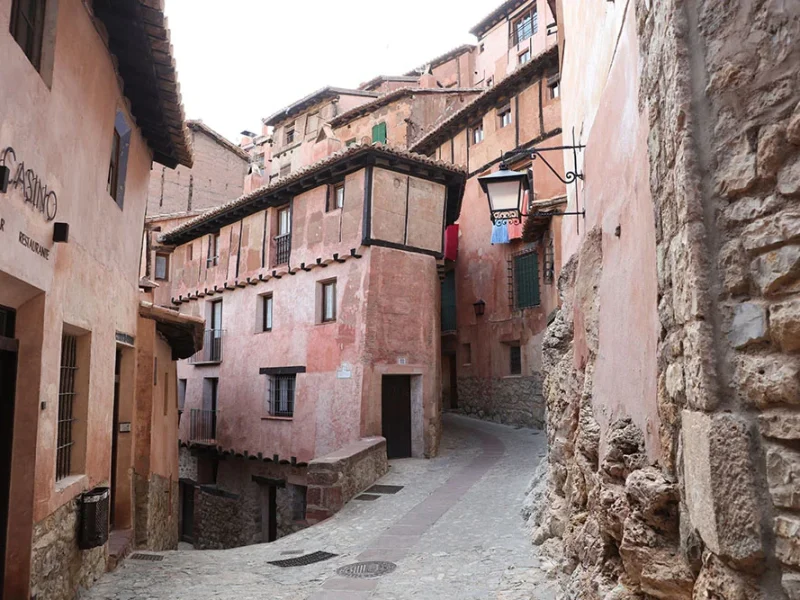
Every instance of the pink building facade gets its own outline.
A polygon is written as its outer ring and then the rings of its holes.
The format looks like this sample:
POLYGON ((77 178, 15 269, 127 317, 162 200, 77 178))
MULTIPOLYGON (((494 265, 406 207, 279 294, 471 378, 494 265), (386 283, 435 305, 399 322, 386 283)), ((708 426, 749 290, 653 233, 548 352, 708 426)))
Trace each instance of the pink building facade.
POLYGON ((268 541, 325 516, 332 498, 312 494, 314 461, 376 435, 386 439, 383 457, 435 456, 440 433, 439 286, 437 259, 442 258, 444 226, 457 218, 465 175, 461 168, 383 146, 356 144, 288 177, 201 216, 163 235, 160 243, 173 247, 172 302, 184 314, 205 317, 207 326, 205 350, 179 368, 182 393, 183 476, 198 486, 194 542, 216 547, 268 541), (244 507, 235 531, 215 536, 198 522, 209 520, 231 502, 244 507))

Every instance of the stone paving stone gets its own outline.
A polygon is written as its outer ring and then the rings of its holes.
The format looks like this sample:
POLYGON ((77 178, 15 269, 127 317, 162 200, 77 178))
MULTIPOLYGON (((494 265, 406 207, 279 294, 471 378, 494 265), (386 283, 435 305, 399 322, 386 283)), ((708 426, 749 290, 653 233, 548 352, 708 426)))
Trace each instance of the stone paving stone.
POLYGON ((378 484, 406 486, 399 494, 384 496, 377 502, 351 502, 333 518, 272 543, 218 551, 182 550, 164 553, 163 562, 126 561, 116 571, 105 575, 81 600, 363 600, 511 600, 554 600, 556 586, 540 567, 519 511, 531 474, 545 453, 547 437, 531 430, 513 428, 447 414, 439 457, 431 460, 417 459, 392 460, 390 471, 378 484), (376 583, 374 590, 329 589, 342 579, 334 572, 341 566, 365 560, 386 560, 399 565, 393 573, 368 581, 376 583), (329 560, 302 567, 281 569, 266 562, 287 557, 281 553, 302 548, 305 553, 322 550, 340 555, 329 560), (376 540, 417 540, 410 548, 374 548, 376 540))

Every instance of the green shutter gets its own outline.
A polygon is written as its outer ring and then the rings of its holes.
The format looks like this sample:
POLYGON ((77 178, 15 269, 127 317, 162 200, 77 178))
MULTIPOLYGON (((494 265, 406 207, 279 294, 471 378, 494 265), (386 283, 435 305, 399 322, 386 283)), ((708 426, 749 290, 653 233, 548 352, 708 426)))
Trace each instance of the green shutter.
POLYGON ((514 256, 514 277, 516 297, 516 308, 520 309, 528 307, 538 306, 540 302, 539 293, 538 260, 538 255, 534 252, 514 256))
POLYGON ((455 331, 457 327, 456 316, 456 300, 455 277, 455 271, 451 271, 446 274, 441 286, 441 327, 442 331, 455 331))
POLYGON ((382 122, 372 127, 372 139, 373 143, 379 142, 385 144, 387 141, 387 127, 385 122, 382 122))

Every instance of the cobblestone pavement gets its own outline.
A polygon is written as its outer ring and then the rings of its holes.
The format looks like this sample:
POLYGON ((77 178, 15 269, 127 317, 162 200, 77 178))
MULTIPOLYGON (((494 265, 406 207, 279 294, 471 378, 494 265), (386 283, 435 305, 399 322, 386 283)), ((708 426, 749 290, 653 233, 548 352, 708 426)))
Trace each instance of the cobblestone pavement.
POLYGON ((351 501, 338 515, 322 523, 272 543, 218 551, 182 550, 164 553, 161 563, 128 559, 118 570, 105 576, 80 599, 99 600, 367 600, 434 599, 555 600, 557 587, 545 574, 546 567, 537 556, 519 515, 526 487, 538 462, 545 456, 546 438, 541 432, 487 423, 456 415, 446 415, 440 455, 433 460, 409 459, 391 461, 391 470, 379 483, 404 486, 398 494, 381 496, 375 501, 351 501), (375 579, 350 579, 337 576, 335 570, 342 566, 364 560, 387 560, 398 564, 394 572, 375 579), (338 557, 303 567, 281 568, 266 563, 316 551, 334 552, 338 557))

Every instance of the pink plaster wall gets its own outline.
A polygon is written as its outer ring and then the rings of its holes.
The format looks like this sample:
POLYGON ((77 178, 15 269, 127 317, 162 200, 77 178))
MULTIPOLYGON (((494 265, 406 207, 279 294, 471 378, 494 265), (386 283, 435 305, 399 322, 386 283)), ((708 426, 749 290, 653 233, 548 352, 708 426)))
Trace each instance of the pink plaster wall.
MULTIPOLYGON (((599 351, 594 374, 594 397, 603 402, 595 408, 596 417, 603 428, 619 417, 630 416, 645 433, 648 453, 655 460, 660 452, 658 437, 656 350, 660 326, 657 313, 657 279, 653 205, 650 193, 647 140, 649 132, 647 111, 639 111, 639 57, 633 8, 629 6, 627 15, 615 14, 606 20, 613 25, 598 33, 592 44, 571 44, 571 52, 584 54, 571 57, 564 67, 565 86, 573 86, 583 71, 581 58, 589 54, 609 57, 611 69, 600 64, 601 74, 591 71, 587 79, 588 88, 574 98, 565 99, 564 119, 580 116, 589 127, 584 126, 585 152, 584 159, 585 183, 581 192, 581 202, 588 214, 578 235, 571 220, 564 220, 562 253, 564 261, 578 248, 586 231, 598 226, 603 232, 603 268, 600 286, 599 351), (622 27, 612 61, 611 54, 619 33, 616 27, 622 27), (618 226, 622 229, 619 238, 614 233, 618 226)), ((599 15, 565 8, 565 31, 589 31, 599 15)), ((581 360, 580 348, 585 348, 582 332, 576 327, 576 360, 581 360)), ((582 123, 565 121, 565 129, 574 125, 579 132, 582 123)), ((616 9, 603 7, 603 11, 616 9)))
POLYGON ((50 89, 8 32, 12 0, 0 0, 0 52, 3 84, 0 88, 0 147, 14 146, 18 157, 58 194, 57 221, 70 223, 69 244, 53 244, 53 224, 23 202, 21 189, 9 189, 0 208, 3 223, 0 271, 4 273, 0 302, 18 309, 20 346, 19 395, 38 408, 40 401, 47 404, 35 414, 19 409, 15 423, 15 434, 7 581, 16 581, 22 598, 27 587, 32 526, 83 490, 109 480, 114 377, 115 331, 136 335, 138 306, 137 282, 151 155, 126 107, 111 58, 80 0, 59 0, 55 38, 55 65, 50 89), (56 485, 55 476, 60 347, 64 322, 91 332, 88 397, 82 400, 88 403, 85 464, 70 486, 56 485), (128 164, 124 206, 121 210, 105 190, 116 110, 122 110, 133 129, 128 164), (48 261, 18 242, 21 231, 50 251, 48 261), (27 340, 41 328, 41 343, 27 340))

